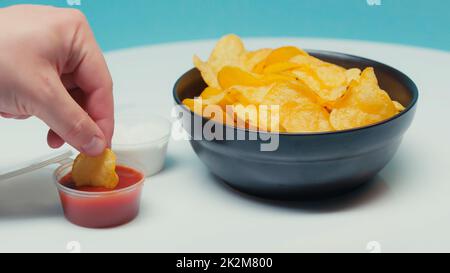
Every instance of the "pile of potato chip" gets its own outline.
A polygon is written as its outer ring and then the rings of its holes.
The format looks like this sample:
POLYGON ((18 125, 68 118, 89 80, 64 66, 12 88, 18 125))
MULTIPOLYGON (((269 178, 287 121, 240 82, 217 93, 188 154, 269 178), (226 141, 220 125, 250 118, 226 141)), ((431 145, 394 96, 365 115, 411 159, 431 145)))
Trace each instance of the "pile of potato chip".
POLYGON ((392 100, 386 92, 380 88, 373 68, 369 67, 362 71, 357 68, 346 69, 337 65, 323 61, 296 47, 288 46, 272 49, 266 48, 248 52, 239 37, 232 34, 221 37, 206 63, 194 55, 194 64, 199 69, 204 80, 208 86, 198 98, 186 99, 182 101, 186 106, 200 115, 238 127, 253 128, 263 131, 295 132, 300 133, 342 130, 369 125, 390 118, 405 109, 401 104, 392 100), (210 105, 218 105, 222 111, 219 116, 201 110, 210 105), (256 111, 248 111, 248 106, 255 106, 256 111), (268 111, 261 111, 262 106, 267 106, 268 111), (201 107, 193 107, 200 103, 201 107))

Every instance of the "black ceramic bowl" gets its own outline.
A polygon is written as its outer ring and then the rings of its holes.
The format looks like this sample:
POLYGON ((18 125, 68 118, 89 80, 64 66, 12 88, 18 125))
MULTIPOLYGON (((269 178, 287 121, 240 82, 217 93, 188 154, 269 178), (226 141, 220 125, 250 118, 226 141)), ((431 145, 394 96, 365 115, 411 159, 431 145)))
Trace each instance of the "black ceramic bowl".
MULTIPOLYGON (((196 125, 204 126, 208 121, 183 106, 181 107, 183 128, 193 137, 191 144, 195 152, 212 173, 234 188, 246 193, 272 199, 291 200, 313 199, 334 195, 345 192, 371 180, 392 158, 400 145, 403 135, 412 122, 418 98, 418 90, 413 81, 401 72, 387 65, 372 60, 345 54, 323 51, 309 51, 310 54, 324 60, 347 68, 356 67, 362 69, 369 66, 374 67, 381 87, 388 92, 391 98, 402 103, 406 108, 403 112, 389 119, 373 125, 344 131, 317 133, 279 133, 279 148, 271 152, 261 152, 261 144, 269 137, 275 137, 274 134, 263 132, 257 133, 216 123, 214 127, 223 129, 224 134, 245 134, 245 140, 211 140, 201 139, 201 132, 193 131, 196 125), (258 134, 258 140, 248 140, 253 134, 258 134)), ((175 84, 173 93, 176 103, 180 105, 183 99, 198 96, 205 86, 198 69, 192 69, 183 75, 175 84)))

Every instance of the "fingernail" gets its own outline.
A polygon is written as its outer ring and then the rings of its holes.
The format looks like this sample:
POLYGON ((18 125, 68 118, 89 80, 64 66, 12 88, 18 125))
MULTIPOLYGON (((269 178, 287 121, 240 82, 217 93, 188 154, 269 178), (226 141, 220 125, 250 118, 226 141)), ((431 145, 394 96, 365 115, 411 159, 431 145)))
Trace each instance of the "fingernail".
POLYGON ((83 152, 88 154, 91 155, 98 155, 102 153, 106 147, 106 144, 104 140, 96 136, 94 136, 89 143, 82 146, 82 148, 83 152))

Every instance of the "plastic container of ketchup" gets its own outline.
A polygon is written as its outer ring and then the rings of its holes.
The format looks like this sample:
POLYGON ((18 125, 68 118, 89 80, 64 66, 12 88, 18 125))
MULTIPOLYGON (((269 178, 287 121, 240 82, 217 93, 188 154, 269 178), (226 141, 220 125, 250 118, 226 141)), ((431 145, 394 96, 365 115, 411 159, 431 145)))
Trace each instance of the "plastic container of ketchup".
POLYGON ((71 177, 72 163, 70 162, 59 167, 54 173, 54 178, 56 186, 58 190, 65 217, 71 222, 77 225, 90 228, 106 228, 118 226, 129 222, 135 218, 139 213, 141 194, 145 179, 143 170, 137 165, 129 162, 118 160, 116 170, 119 177, 119 185, 113 190, 94 187, 76 187, 71 177))

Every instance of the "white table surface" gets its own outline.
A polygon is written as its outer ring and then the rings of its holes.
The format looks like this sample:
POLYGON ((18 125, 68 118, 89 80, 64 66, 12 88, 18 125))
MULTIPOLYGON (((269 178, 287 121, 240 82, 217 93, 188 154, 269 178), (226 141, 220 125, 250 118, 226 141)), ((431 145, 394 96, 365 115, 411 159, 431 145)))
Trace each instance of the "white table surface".
MULTIPOLYGON (((245 41, 249 48, 269 47, 290 44, 305 48, 324 49, 360 55, 390 64, 410 76, 419 85, 420 99, 416 117, 396 156, 377 178, 377 183, 335 201, 312 204, 274 202, 261 200, 237 193, 217 181, 195 155, 188 142, 171 140, 165 170, 146 181, 140 216, 131 223, 114 229, 98 230, 86 229, 70 224, 63 216, 57 193, 51 178, 54 166, 0 184, 0 252, 13 251, 39 251, 68 252, 69 242, 76 241, 83 252, 107 251, 170 252, 303 252, 313 251, 368 252, 367 247, 372 241, 382 252, 401 251, 450 251, 450 131, 449 127, 450 109, 450 54, 446 52, 403 46, 353 41, 287 38, 283 39, 249 39, 245 41)), ((169 117, 172 106, 172 87, 176 79, 192 66, 191 61, 194 52, 206 57, 214 44, 211 40, 168 44, 131 49, 108 53, 107 58, 115 83, 115 97, 118 110, 131 106, 142 106, 169 117)), ((49 152, 45 141, 46 127, 39 120, 15 121, 1 119, 0 124, 0 166, 4 167, 23 160, 27 160, 49 152)))

